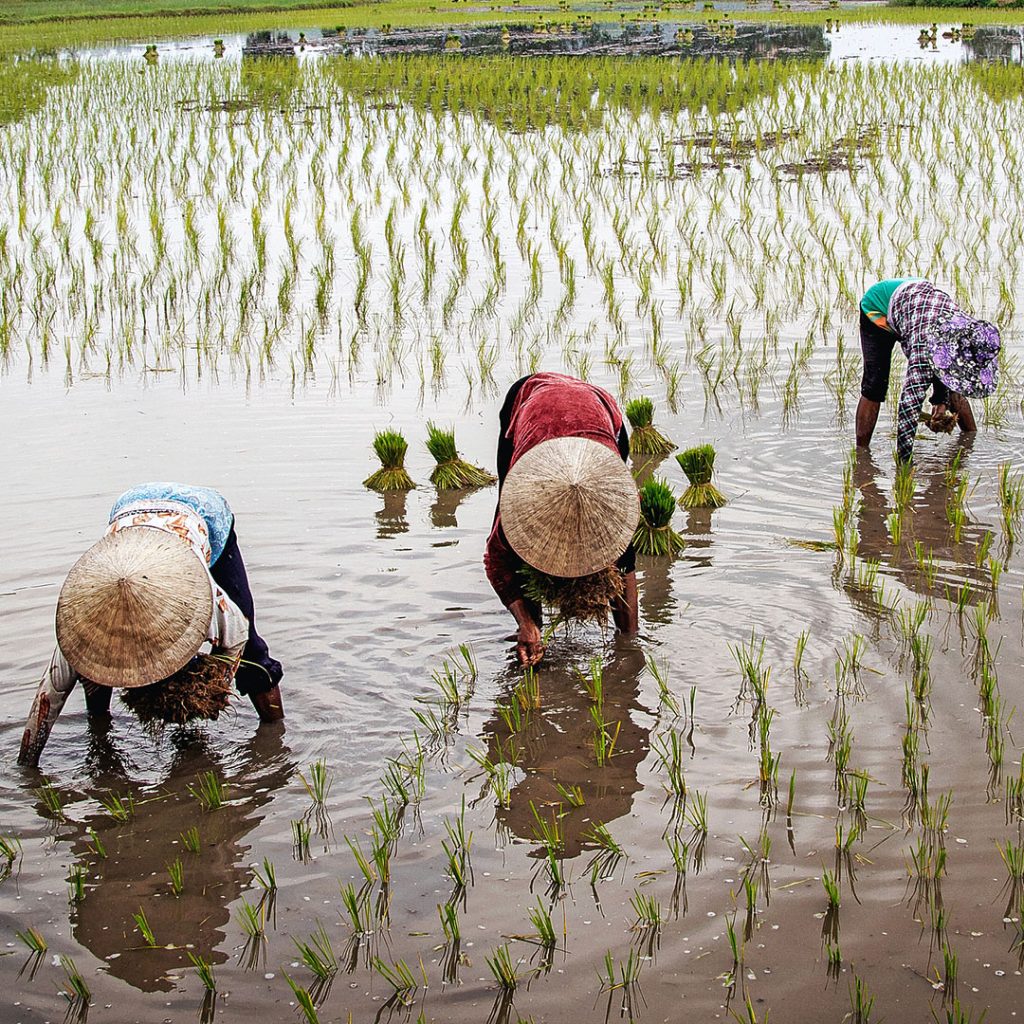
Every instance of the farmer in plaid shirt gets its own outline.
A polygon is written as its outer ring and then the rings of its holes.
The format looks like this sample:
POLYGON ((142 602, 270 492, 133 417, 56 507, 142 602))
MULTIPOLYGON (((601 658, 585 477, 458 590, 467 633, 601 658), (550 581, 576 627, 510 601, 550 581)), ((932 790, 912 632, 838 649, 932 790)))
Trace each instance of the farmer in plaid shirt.
POLYGON ((869 288, 860 302, 860 329, 864 366, 861 397, 856 413, 856 442, 860 448, 869 446, 880 408, 888 390, 892 348, 898 340, 907 359, 906 377, 898 405, 896 458, 900 461, 910 461, 925 394, 932 387, 932 412, 927 424, 935 433, 951 428, 957 421, 962 431, 975 432, 976 422, 967 397, 984 397, 995 391, 1001 340, 996 326, 965 314, 949 295, 923 279, 908 278, 883 280, 869 288))

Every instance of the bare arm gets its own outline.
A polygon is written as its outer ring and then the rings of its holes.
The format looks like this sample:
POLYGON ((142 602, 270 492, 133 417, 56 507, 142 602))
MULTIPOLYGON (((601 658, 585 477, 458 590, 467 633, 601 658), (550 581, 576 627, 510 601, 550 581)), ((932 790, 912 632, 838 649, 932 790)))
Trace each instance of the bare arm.
POLYGON ((36 692, 23 734, 18 759, 18 764, 36 766, 53 726, 60 714, 71 690, 79 678, 57 647, 36 692))
POLYGON ((545 649, 539 624, 535 618, 529 604, 522 598, 516 598, 507 606, 517 622, 517 656, 521 665, 525 667, 536 665, 542 659, 545 649))

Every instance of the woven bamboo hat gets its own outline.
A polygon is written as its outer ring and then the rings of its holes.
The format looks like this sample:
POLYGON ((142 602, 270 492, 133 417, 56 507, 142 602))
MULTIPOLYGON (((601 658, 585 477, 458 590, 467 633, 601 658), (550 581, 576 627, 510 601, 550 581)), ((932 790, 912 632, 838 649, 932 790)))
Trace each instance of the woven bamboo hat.
POLYGON ((135 687, 162 680, 186 665, 207 637, 212 615, 212 592, 207 569, 186 543, 173 534, 155 528, 131 527, 108 535, 90 548, 73 566, 62 587, 56 611, 57 643, 68 662, 78 674, 93 682, 113 687, 135 687))
POLYGON ((619 456, 600 442, 580 437, 562 437, 542 442, 522 456, 508 473, 501 492, 500 511, 504 533, 515 552, 534 568, 552 576, 573 577, 588 575, 611 565, 623 554, 632 539, 639 517, 639 499, 634 479, 619 456))

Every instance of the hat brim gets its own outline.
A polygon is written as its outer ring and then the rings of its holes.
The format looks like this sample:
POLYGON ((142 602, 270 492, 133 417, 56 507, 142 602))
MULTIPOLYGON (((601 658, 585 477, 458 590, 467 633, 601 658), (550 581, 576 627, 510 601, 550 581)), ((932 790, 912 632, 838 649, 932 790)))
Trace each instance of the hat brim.
POLYGON ((639 520, 639 499, 635 481, 617 452, 597 441, 576 436, 543 441, 522 456, 510 470, 503 485, 499 506, 503 530, 512 548, 525 562, 547 575, 570 578, 588 575, 610 566, 627 550, 639 520))
POLYGON ((56 626, 58 647, 77 674, 89 681, 110 687, 137 687, 160 681, 182 668, 200 648, 208 636, 213 608, 213 595, 208 570, 184 540, 168 532, 149 527, 129 527, 104 537, 79 559, 66 577, 57 605, 56 626))

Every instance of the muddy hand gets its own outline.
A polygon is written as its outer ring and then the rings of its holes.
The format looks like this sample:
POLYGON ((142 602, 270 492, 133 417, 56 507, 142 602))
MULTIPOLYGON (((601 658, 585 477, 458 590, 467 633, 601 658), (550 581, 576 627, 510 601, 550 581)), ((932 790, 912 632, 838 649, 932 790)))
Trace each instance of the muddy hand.
POLYGON ((534 623, 525 623, 519 627, 517 635, 517 656, 520 664, 524 667, 530 667, 539 663, 544 655, 545 649, 540 630, 534 623))
POLYGON ((955 413, 950 413, 945 405, 938 405, 932 408, 931 415, 927 421, 927 425, 930 430, 935 433, 947 433, 951 432, 957 421, 957 417, 955 413))

